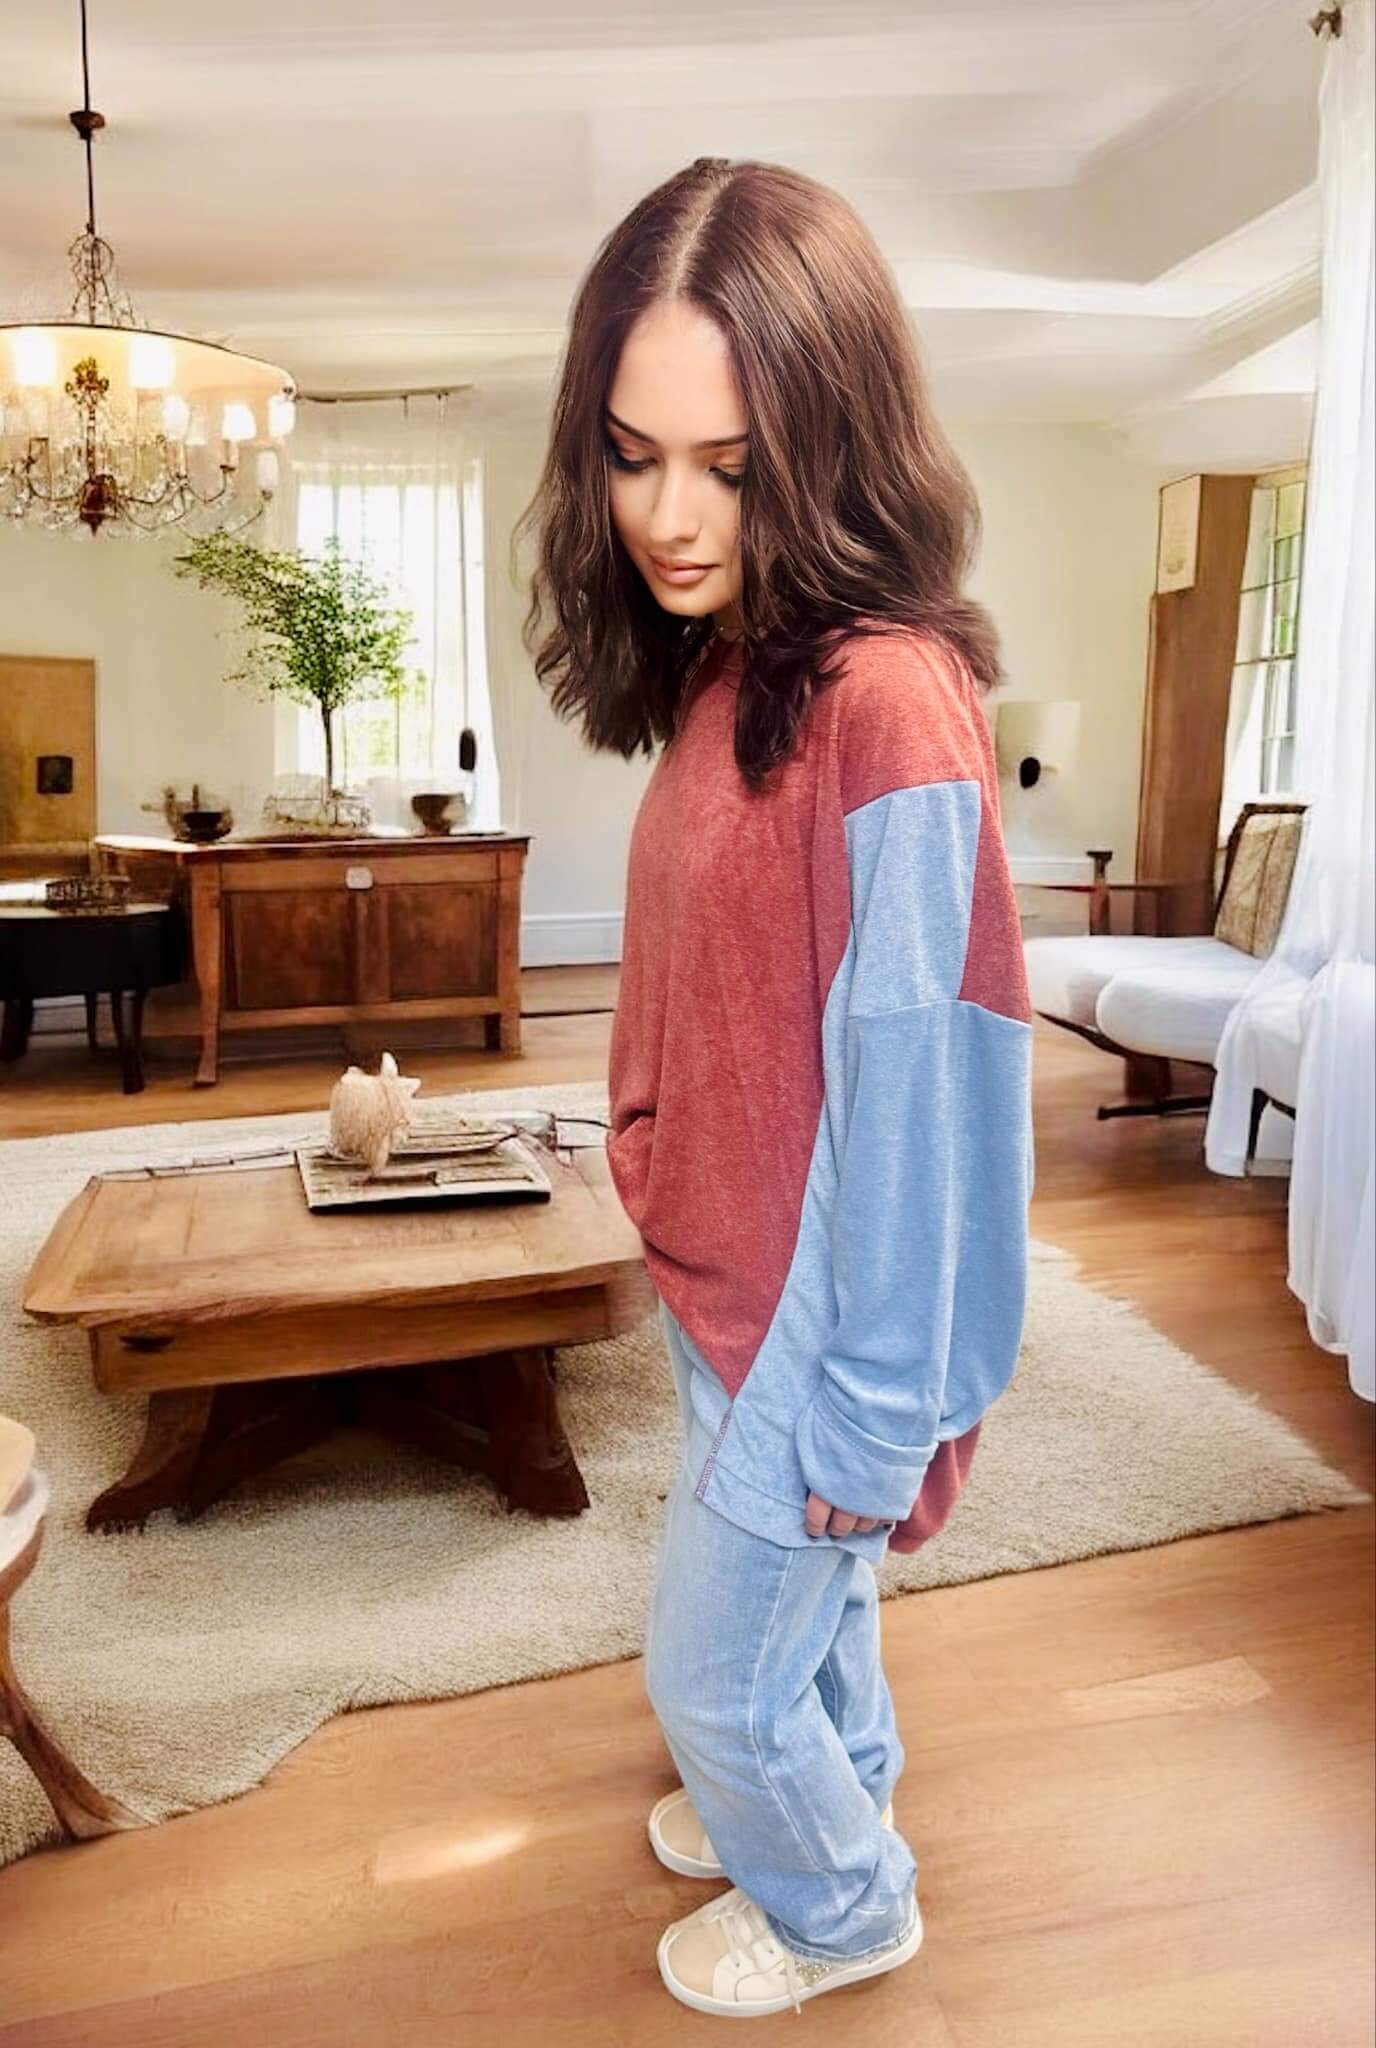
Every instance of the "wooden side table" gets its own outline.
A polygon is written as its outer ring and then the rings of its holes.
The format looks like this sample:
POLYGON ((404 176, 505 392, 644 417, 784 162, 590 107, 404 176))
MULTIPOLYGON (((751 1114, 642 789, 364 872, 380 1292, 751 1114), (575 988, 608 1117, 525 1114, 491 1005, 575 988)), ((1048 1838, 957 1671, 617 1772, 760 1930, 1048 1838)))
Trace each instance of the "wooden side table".
POLYGON ((91 844, 96 872, 125 874, 146 893, 171 891, 186 910, 199 999, 201 1040, 197 1085, 217 1082, 221 1033, 298 1025, 351 1024, 482 1017, 488 1050, 520 1051, 520 898, 529 835, 490 833, 256 840, 227 838, 210 845, 124 835, 98 835, 91 844))
POLYGON ((132 903, 119 910, 56 911, 39 902, 0 900, 0 998, 4 1004, 4 1020, 0 1035, 0 1061, 17 1061, 27 1048, 36 999, 80 994, 85 996, 88 1043, 98 1048, 97 1007, 100 994, 108 995, 126 1094, 143 1090, 142 1021, 147 989, 175 983, 183 976, 185 949, 181 914, 176 907, 158 903, 132 903))

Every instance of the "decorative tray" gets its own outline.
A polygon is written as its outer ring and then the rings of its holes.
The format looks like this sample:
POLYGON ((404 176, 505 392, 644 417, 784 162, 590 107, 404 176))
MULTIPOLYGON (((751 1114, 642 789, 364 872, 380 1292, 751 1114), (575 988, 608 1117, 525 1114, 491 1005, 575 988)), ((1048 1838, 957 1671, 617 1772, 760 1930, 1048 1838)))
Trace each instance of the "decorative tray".
POLYGON ((454 1201, 496 1197, 550 1200, 553 1185, 542 1163, 519 1137, 510 1137, 476 1150, 407 1149, 396 1145, 385 1169, 377 1176, 362 1164, 337 1159, 323 1141, 294 1148, 308 1207, 312 1210, 362 1206, 406 1200, 454 1201))

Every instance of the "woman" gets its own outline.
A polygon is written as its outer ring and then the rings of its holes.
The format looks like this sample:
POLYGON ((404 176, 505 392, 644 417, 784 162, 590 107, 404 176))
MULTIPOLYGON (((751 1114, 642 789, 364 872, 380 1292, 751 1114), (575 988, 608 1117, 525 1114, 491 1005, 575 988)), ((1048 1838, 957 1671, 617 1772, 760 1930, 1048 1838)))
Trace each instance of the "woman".
POLYGON ((683 1781, 650 1816, 651 1844, 670 1869, 735 1882, 663 1934, 658 1963, 669 1991, 700 2011, 760 2015, 897 1966, 921 1943, 915 1861, 888 1804, 905 1759, 881 1665, 875 1564, 887 1548, 913 1549, 950 1514, 986 1410, 1012 1377, 1022 1328, 1031 1176, 1031 1015, 983 694, 1000 679, 995 629, 960 589, 979 526, 970 482, 932 416, 903 306, 874 240, 840 196, 780 166, 703 157, 651 194, 607 237, 577 295, 540 494, 541 548, 525 635, 539 674, 594 747, 659 754, 630 839, 621 986, 610 1046, 609 1171, 644 1244, 682 1411, 685 1459, 666 1507, 646 1649, 646 1688, 683 1781))

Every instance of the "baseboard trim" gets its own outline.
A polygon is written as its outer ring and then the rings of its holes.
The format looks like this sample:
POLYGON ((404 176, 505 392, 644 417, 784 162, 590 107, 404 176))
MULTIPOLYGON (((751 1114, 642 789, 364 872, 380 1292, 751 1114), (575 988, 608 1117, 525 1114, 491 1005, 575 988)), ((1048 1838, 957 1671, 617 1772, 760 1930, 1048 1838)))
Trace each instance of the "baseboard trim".
POLYGON ((521 966, 526 967, 584 964, 618 963, 622 956, 624 918, 619 912, 588 913, 532 914, 521 919, 521 966))

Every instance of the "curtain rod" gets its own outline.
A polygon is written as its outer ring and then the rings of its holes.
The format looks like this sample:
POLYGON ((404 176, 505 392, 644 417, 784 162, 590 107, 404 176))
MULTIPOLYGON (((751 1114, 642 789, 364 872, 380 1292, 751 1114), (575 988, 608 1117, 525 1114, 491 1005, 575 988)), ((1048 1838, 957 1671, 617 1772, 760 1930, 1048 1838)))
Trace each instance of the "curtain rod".
POLYGON ((470 382, 440 387, 414 387, 405 389, 331 392, 297 391, 297 400, 325 404, 401 400, 413 397, 446 397, 475 388, 470 382))

